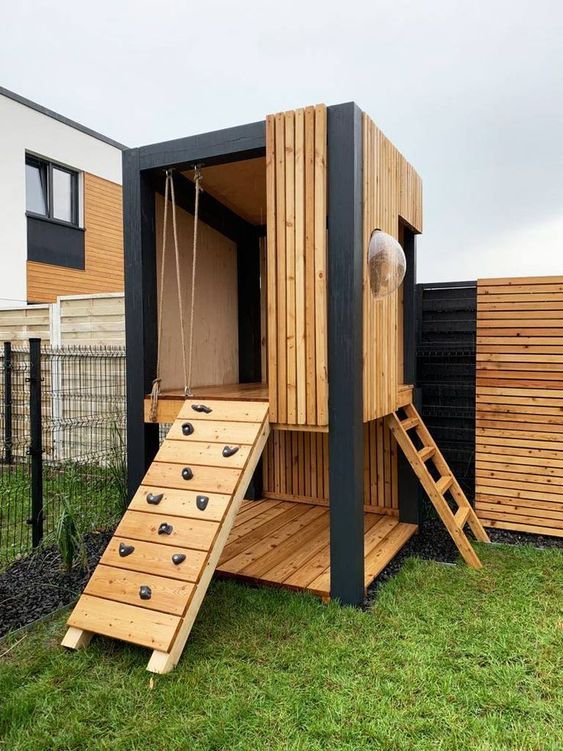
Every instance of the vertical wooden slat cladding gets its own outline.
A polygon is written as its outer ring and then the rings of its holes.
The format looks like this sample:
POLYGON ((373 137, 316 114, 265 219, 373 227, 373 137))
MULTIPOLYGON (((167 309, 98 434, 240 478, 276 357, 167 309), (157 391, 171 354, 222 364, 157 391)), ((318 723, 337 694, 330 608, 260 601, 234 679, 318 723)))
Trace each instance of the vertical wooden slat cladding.
POLYGON ((85 240, 85 269, 81 270, 48 264, 29 261, 27 265, 27 294, 29 302, 56 302, 56 296, 92 293, 121 292, 124 287, 122 187, 117 184, 88 173, 84 173, 84 218, 85 240))
POLYGON ((318 427, 328 424, 326 313, 326 153, 327 145, 326 106, 317 106, 268 116, 266 126, 268 301, 268 362, 271 421, 279 424, 318 427))
MULTIPOLYGON (((328 504, 328 433, 319 431, 287 430, 274 430, 266 447, 263 464, 264 478, 264 497, 283 500, 314 502, 328 504)), ((364 504, 366 509, 393 515, 398 515, 397 468, 397 448, 395 442, 381 419, 364 425, 365 460, 364 465, 364 504)))
POLYGON ((476 511, 484 526, 563 537, 563 277, 521 278, 479 280, 477 288, 476 448, 476 511))
POLYGON ((367 263, 367 248, 372 231, 378 228, 399 239, 400 219, 417 232, 422 231, 422 186, 420 178, 413 168, 375 125, 368 116, 364 114, 363 123, 364 169, 364 194, 363 205, 365 258, 364 263, 364 423, 388 414, 397 408, 398 387, 402 381, 402 338, 399 308, 402 299, 400 290, 381 300, 375 300, 369 286, 367 263))

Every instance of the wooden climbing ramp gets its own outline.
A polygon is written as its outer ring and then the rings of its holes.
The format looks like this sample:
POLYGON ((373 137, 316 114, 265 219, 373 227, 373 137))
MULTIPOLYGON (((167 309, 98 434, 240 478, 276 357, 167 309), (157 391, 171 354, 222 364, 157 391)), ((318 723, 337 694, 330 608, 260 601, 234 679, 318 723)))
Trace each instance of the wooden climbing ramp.
POLYGON ((146 669, 156 673, 168 673, 178 662, 269 433, 268 403, 247 401, 205 401, 186 400, 68 621, 69 628, 62 642, 63 646, 74 649, 86 646, 95 633, 154 649, 146 669))
POLYGON ((476 514, 413 404, 408 404, 400 410, 387 416, 386 423, 405 455, 457 547, 467 564, 474 568, 481 568, 482 564, 465 533, 464 528, 467 523, 478 541, 489 542, 489 538, 476 514))

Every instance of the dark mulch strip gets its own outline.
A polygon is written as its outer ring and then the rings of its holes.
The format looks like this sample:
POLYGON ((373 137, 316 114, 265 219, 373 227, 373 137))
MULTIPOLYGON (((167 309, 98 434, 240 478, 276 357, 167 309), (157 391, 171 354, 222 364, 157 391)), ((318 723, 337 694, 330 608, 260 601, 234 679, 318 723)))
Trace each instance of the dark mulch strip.
MULTIPOLYGON (((0 574, 0 638, 9 632, 31 623, 74 601, 85 585, 112 535, 111 530, 89 534, 85 540, 88 562, 86 571, 73 570, 70 574, 63 571, 60 556, 56 548, 42 548, 32 556, 17 562, 0 574)), ((369 588, 365 605, 369 605, 376 599, 379 588, 399 571, 407 559, 414 557, 449 564, 455 563, 458 559, 458 551, 441 522, 430 514, 418 534, 414 536, 380 574, 369 588)), ((528 544, 538 547, 563 547, 563 538, 544 536, 501 530, 488 530, 492 542, 517 545, 528 544)))
POLYGON ((33 622, 74 601, 85 585, 112 535, 111 530, 89 534, 84 540, 89 564, 84 571, 74 570, 69 573, 63 571, 61 558, 57 549, 52 547, 40 549, 31 556, 16 562, 0 574, 0 636, 33 622))
POLYGON ((563 548, 563 537, 558 537, 552 536, 531 534, 506 530, 492 529, 487 529, 491 542, 500 544, 519 545, 531 545, 538 548, 563 548))
MULTIPOLYGON (((399 572, 406 560, 413 557, 445 563, 454 563, 460 558, 457 549, 443 524, 432 513, 427 512, 429 517, 421 527, 420 532, 412 537, 400 552, 377 577, 368 589, 366 600, 368 606, 376 599, 379 588, 387 581, 399 572)), ((531 545, 538 548, 563 548, 563 537, 548 536, 493 529, 486 529, 492 543, 512 545, 531 545)), ((468 536, 472 538, 470 531, 468 536)))

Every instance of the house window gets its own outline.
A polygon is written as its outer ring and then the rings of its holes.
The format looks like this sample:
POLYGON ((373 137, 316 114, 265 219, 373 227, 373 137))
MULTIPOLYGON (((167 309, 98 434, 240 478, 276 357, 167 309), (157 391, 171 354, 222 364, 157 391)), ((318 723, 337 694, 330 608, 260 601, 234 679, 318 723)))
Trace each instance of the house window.
POLYGON ((77 226, 79 222, 78 215, 78 172, 31 155, 26 155, 26 208, 29 215, 56 220, 77 226))

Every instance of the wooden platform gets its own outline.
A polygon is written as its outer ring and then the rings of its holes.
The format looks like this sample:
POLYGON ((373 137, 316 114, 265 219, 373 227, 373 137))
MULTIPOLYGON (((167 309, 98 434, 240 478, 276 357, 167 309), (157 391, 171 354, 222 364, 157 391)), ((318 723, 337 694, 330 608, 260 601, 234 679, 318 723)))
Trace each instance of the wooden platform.
MULTIPOLYGON (((203 401, 208 399, 236 401, 269 401, 269 388, 268 383, 235 383, 233 384, 193 387, 194 399, 203 401)), ((184 401, 184 395, 182 389, 164 391, 160 394, 156 422, 161 423, 170 423, 174 421, 184 401)), ((398 390, 398 406, 404 406, 412 401, 412 385, 402 384, 398 390)), ((150 411, 151 407, 150 396, 146 395, 144 402, 144 414, 146 422, 150 422, 150 411)), ((308 425, 292 425, 292 429, 328 431, 328 427, 319 428, 308 425)), ((282 424, 277 427, 284 427, 282 424)))
MULTIPOLYGON (((330 594, 329 512, 327 506, 269 500, 243 501, 216 570, 218 575, 235 577, 251 582, 309 591, 328 601, 330 594)), ((400 522, 396 517, 365 512, 364 548, 366 588, 394 557, 417 530, 417 526, 400 522)))
MULTIPOLYGON (((217 400, 267 402, 268 398, 268 383, 236 383, 233 384, 193 387, 193 399, 203 401, 212 399, 217 400)), ((170 423, 175 420, 185 400, 183 389, 162 391, 159 397, 157 417, 156 423, 170 423)), ((146 422, 150 422, 150 397, 146 396, 144 402, 144 413, 146 422)))

